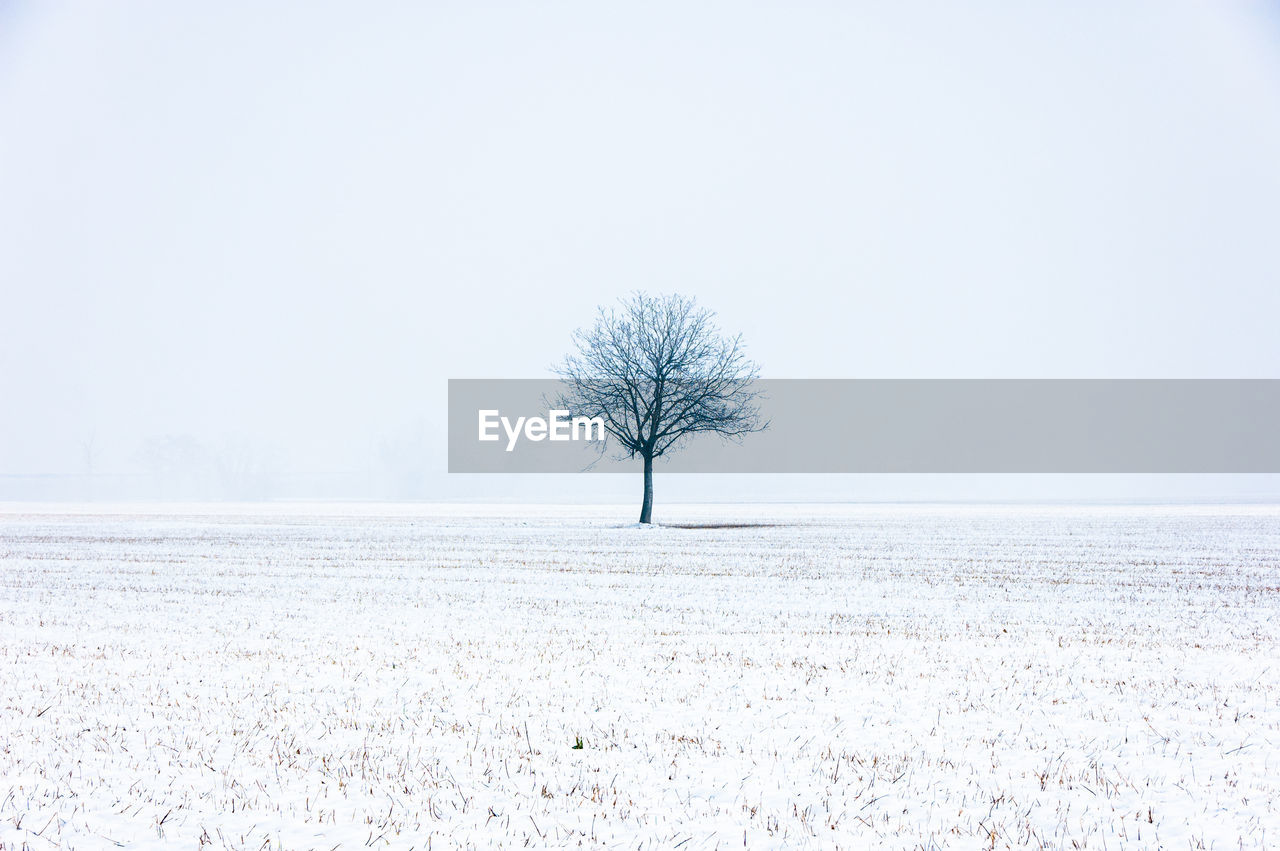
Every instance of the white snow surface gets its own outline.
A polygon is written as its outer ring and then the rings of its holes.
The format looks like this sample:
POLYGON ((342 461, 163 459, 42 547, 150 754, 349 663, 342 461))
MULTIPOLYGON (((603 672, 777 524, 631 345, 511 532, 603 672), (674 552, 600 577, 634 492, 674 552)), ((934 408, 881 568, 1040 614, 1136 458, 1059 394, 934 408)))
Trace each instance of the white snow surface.
POLYGON ((1280 844, 1280 506, 658 506, 661 529, 635 529, 633 507, 401 505, 81 506, 0 505, 0 849, 487 847, 752 848, 1240 848, 1280 844))

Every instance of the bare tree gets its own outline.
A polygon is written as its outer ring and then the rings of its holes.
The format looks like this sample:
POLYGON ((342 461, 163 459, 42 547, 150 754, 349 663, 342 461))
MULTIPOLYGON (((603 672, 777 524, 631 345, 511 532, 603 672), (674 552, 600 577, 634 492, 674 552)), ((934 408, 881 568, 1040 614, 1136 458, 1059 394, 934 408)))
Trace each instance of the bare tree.
POLYGON ((741 336, 725 337, 714 323, 714 313, 683 296, 634 294, 614 308, 601 308, 592 327, 574 332, 575 353, 567 356, 555 371, 569 386, 556 405, 578 416, 603 418, 608 437, 616 441, 625 457, 643 459, 644 489, 639 523, 652 523, 654 459, 674 450, 686 436, 708 432, 731 440, 768 427, 759 418, 752 382, 759 374, 759 366, 745 356, 741 336))

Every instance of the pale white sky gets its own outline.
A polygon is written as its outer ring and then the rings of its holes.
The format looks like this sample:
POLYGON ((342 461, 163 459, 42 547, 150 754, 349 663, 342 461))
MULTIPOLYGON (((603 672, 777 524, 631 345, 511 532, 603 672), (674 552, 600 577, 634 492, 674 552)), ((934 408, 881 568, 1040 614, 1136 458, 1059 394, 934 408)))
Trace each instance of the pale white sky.
POLYGON ((746 340, 769 377, 1280 377, 1280 256, 1280 14, 1273 3, 1175 2, 1017 3, 403 3, 0 3, 0 474, 83 472, 91 435, 95 472, 136 472, 148 438, 185 434, 215 454, 235 445, 286 472, 368 471, 412 454, 427 474, 444 470, 443 410, 447 377, 541 377, 597 306, 635 288, 695 294, 746 340))

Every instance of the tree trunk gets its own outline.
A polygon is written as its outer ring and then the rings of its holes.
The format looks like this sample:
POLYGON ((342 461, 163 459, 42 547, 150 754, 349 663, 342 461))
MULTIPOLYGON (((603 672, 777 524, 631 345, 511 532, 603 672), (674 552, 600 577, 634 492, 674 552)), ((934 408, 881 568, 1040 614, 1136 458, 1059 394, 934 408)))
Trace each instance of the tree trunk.
POLYGON ((651 456, 645 456, 643 469, 644 481, 643 500, 639 522, 643 524, 651 524, 653 497, 653 461, 651 456))

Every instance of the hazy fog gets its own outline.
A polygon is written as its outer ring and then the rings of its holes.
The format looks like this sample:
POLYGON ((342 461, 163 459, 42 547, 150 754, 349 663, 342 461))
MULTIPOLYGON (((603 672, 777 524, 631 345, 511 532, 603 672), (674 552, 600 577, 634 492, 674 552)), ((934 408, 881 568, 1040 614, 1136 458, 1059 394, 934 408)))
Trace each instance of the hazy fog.
MULTIPOLYGON (((507 482, 443 476, 445 380, 450 377, 541 377, 597 306, 635 288, 692 293, 746 338, 768 377, 1280 377, 1280 11, 1268 2, 1027 3, 253 4, 0 2, 0 497, 539 496, 633 491, 634 482, 582 484, 578 476, 507 482)), ((868 476, 856 482, 755 482, 781 496, 994 496, 1004 486, 868 476)), ((1280 493, 1273 478, 1142 480, 1136 488, 1189 495, 1280 493)), ((1012 486, 1060 496, 1123 493, 1128 485, 1061 479, 1012 486)), ((696 496, 738 496, 741 489, 715 478, 666 486, 696 496)))

